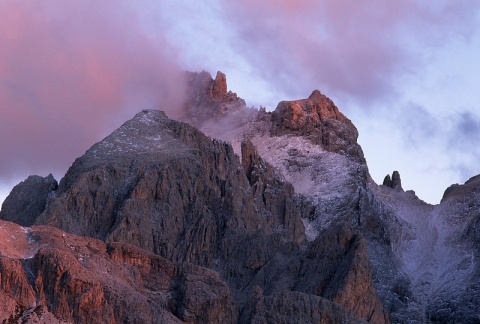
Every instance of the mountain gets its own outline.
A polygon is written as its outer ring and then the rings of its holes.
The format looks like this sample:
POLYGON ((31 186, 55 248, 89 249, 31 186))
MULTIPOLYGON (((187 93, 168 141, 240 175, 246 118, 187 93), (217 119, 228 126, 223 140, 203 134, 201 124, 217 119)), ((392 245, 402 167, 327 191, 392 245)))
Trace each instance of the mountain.
POLYGON ((329 98, 316 90, 306 99, 280 102, 274 112, 246 107, 245 102, 227 88, 225 75, 219 71, 214 79, 206 72, 185 74, 189 91, 178 122, 160 111, 143 110, 76 160, 58 184, 53 177, 31 176, 13 189, 0 210, 0 229, 3 233, 0 243, 0 319, 6 322, 50 322, 227 323, 363 323, 449 323, 453 322, 476 323, 480 318, 480 269, 478 263, 480 251, 480 177, 474 177, 463 185, 454 185, 447 189, 441 203, 435 206, 423 202, 411 191, 403 191, 399 172, 395 172, 379 186, 372 180, 361 148, 357 141, 358 131, 329 98))

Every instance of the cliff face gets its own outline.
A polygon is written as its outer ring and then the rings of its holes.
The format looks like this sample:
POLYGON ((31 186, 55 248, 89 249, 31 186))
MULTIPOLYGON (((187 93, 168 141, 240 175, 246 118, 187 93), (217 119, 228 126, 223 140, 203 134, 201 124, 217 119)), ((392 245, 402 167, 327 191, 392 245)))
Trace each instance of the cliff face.
POLYGON ((275 197, 283 207, 268 206, 277 210, 269 217, 258 211, 267 209, 265 201, 253 198, 252 190, 239 159, 228 144, 210 139, 191 126, 168 119, 163 113, 156 111, 143 111, 101 142, 95 145, 74 163, 50 200, 46 209, 35 223, 55 226, 71 233, 99 238, 109 242, 124 241, 173 260, 194 262, 203 266, 213 267, 220 256, 218 246, 225 233, 233 232, 248 235, 260 230, 270 235, 280 227, 285 227, 283 235, 294 241, 302 242, 304 234, 303 225, 295 206, 292 202, 293 191, 282 182, 273 180, 269 187, 260 188, 259 194, 268 195, 267 189, 283 193, 275 197))
MULTIPOLYGON (((321 318, 363 318, 375 323, 388 321, 374 290, 364 244, 349 245, 353 229, 337 235, 346 235, 342 247, 324 246, 336 261, 323 266, 324 257, 314 258, 308 256, 303 247, 307 243, 300 208, 296 205, 294 189, 273 167, 262 159, 251 142, 244 141, 242 163, 229 144, 208 138, 190 125, 170 120, 159 111, 142 111, 112 134, 95 145, 74 163, 55 191, 50 193, 44 210, 34 223, 56 227, 74 234, 102 239, 108 246, 96 249, 106 251, 112 261, 123 263, 150 262, 141 260, 154 255, 168 263, 192 264, 185 269, 170 270, 168 280, 178 296, 172 302, 164 301, 163 310, 169 320, 191 322, 214 321, 225 322, 246 321, 252 314, 251 296, 259 289, 266 292, 258 298, 267 298, 274 293, 297 292, 310 299, 326 309, 310 317, 311 322, 321 318), (134 261, 126 261, 118 244, 132 244, 141 249, 134 261), (330 275, 323 278, 323 283, 313 290, 305 282, 318 275, 318 266, 330 275), (289 286, 270 279, 272 273, 282 273, 287 269, 289 286), (367 304, 360 306, 350 300, 368 300, 367 304), (210 301, 209 296, 216 296, 216 301, 210 301), (303 268, 302 263, 309 264, 308 269, 303 268), (344 258, 345 265, 338 269, 344 258)), ((96 314, 84 314, 81 310, 88 307, 75 297, 80 293, 62 285, 65 275, 55 267, 57 263, 63 269, 75 268, 72 275, 83 274, 85 265, 73 262, 72 256, 55 251, 41 250, 34 256, 41 259, 40 274, 35 267, 33 279, 49 285, 46 289, 30 288, 34 297, 47 289, 52 296, 66 296, 42 301, 46 311, 63 320, 87 321, 95 316, 110 318, 112 322, 123 321, 129 309, 117 313, 116 294, 111 301, 102 296, 95 302, 96 314)), ((105 295, 104 282, 93 284, 96 293, 105 295)), ((21 301, 22 316, 34 306, 21 301)), ((148 304, 144 291, 139 291, 138 303, 148 304)), ((296 313, 286 313, 284 318, 293 318, 296 313)), ((281 311, 270 306, 268 312, 281 311)))
POLYGON ((225 74, 218 72, 214 80, 207 72, 187 74, 190 86, 182 122, 171 120, 161 111, 144 110, 78 158, 58 185, 53 178, 31 177, 14 189, 2 208, 0 218, 31 227, 22 227, 3 220, 0 224, 0 278, 1 320, 91 322, 101 317, 105 322, 178 323, 249 323, 253 322, 358 323, 419 322, 473 322, 479 307, 478 225, 478 178, 448 189, 440 206, 431 206, 418 199, 413 192, 403 192, 398 171, 380 187, 371 180, 357 137, 357 129, 326 96, 315 90, 307 99, 281 102, 273 113, 249 108, 237 95, 227 90, 225 74))
POLYGON ((331 100, 317 90, 315 90, 307 99, 291 101, 283 101, 279 103, 272 116, 273 126, 271 132, 273 136, 290 135, 299 136, 307 139, 314 144, 321 145, 326 151, 337 153, 341 153, 363 160, 363 153, 359 145, 357 144, 358 132, 352 122, 342 114, 331 100))
POLYGON ((12 323, 22 322, 27 323, 92 323, 96 322, 113 323, 121 322, 138 323, 165 323, 198 322, 220 323, 231 322, 235 320, 228 287, 214 271, 186 263, 174 263, 157 255, 124 243, 106 244, 99 240, 67 234, 53 227, 35 226, 27 229, 5 221, 0 221, 0 229, 16 234, 17 244, 3 246, 0 261, 0 298, 2 305, 0 311, 0 320, 12 323), (5 246, 12 250, 6 251, 5 246))
POLYGON ((18 223, 23 226, 31 226, 35 221, 38 216, 42 213, 46 206, 46 202, 48 198, 49 194, 53 193, 57 188, 58 184, 51 174, 45 178, 38 176, 31 176, 13 188, 11 193, 3 203, 0 213, 0 219, 2 219, 18 223))
MULTIPOLYGON (((95 145, 73 164, 36 223, 54 226, 75 234, 100 238, 108 243, 127 242, 176 262, 188 262, 216 270, 232 289, 235 304, 242 310, 250 294, 251 283, 265 275, 263 268, 275 265, 273 271, 285 263, 283 253, 299 259, 303 258, 300 247, 305 241, 305 232, 299 209, 295 203, 293 187, 259 156, 251 142, 245 141, 243 147, 243 165, 228 144, 207 138, 191 126, 170 120, 159 111, 144 111, 101 142, 95 145)), ((354 315, 368 319, 374 308, 382 312, 373 290, 359 292, 375 299, 370 308, 359 311, 342 299, 338 304, 354 311, 354 315)), ((360 281, 373 288, 369 271, 360 281)), ((306 287, 298 289, 291 285, 287 290, 307 291, 306 287)), ((323 296, 325 288, 310 293, 323 296)), ((359 297, 346 292, 344 299, 359 297)), ((337 264, 332 264, 329 272, 335 273, 337 264)), ((316 276, 314 271, 306 276, 316 276)), ((330 299, 341 297, 329 295, 330 299)), ((366 254, 361 254, 366 263, 366 254)), ((323 262, 320 258, 313 263, 323 262)))

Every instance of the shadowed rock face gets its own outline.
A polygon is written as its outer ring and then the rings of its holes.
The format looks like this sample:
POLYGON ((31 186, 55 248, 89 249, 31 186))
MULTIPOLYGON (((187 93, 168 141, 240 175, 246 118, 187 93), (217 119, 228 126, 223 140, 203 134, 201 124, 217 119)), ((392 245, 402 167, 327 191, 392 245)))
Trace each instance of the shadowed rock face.
MULTIPOLYGON (((373 323, 389 322, 374 291, 366 253, 362 243, 347 243, 353 240, 362 240, 353 229, 339 231, 334 227, 332 239, 346 243, 340 247, 328 244, 314 245, 307 250, 334 249, 309 259, 305 253, 305 232, 300 210, 295 202, 293 187, 267 163, 261 158, 252 142, 244 141, 242 163, 229 144, 208 138, 191 126, 168 119, 161 111, 142 111, 105 139, 96 144, 74 163, 49 199, 46 209, 36 220, 36 224, 54 226, 73 234, 98 238, 107 243, 107 252, 113 261, 136 266, 150 261, 142 253, 175 263, 192 264, 174 270, 169 283, 176 296, 173 301, 164 300, 160 310, 169 323, 178 320, 189 322, 231 322, 244 321, 252 315, 252 295, 257 286, 267 293, 262 295, 268 299, 272 293, 300 292, 320 308, 321 315, 312 315, 311 321, 321 318, 363 318, 373 323), (335 282, 325 277, 325 285, 313 289, 306 283, 319 275, 318 267, 333 275, 335 282), (280 282, 272 281, 270 275, 287 271, 287 279, 304 283, 284 286, 280 282), (123 243, 134 245, 143 250, 128 250, 123 243), (323 266, 330 254, 335 260, 323 266), (298 265, 303 262, 310 265, 307 270, 298 265), (344 263, 341 272, 337 267, 344 263)), ((83 302, 68 296, 82 294, 79 290, 55 284, 57 277, 66 277, 56 268, 67 269, 79 265, 78 272, 83 277, 83 265, 75 263, 71 256, 54 251, 42 256, 42 278, 51 296, 66 296, 45 300, 46 311, 61 319, 68 319, 72 311, 81 320, 101 316, 116 322, 131 318, 113 302, 109 302, 102 283, 94 284, 92 295, 100 294, 94 303, 96 313, 82 314, 83 302)), ((295 308, 285 313, 280 303, 270 307, 267 312, 278 312, 286 320, 295 317, 295 308)), ((147 303, 149 293, 138 290, 137 303, 147 303)), ((160 275, 149 273, 149 280, 155 280, 160 275)), ((331 237, 326 230, 319 240, 331 237)))
POLYGON ((448 321, 474 321, 480 298, 476 297, 478 277, 477 247, 478 210, 475 201, 475 177, 463 186, 455 185, 450 188, 439 206, 431 206, 418 199, 413 191, 404 192, 399 173, 395 172, 386 178, 386 186, 377 186, 371 178, 360 148, 356 142, 356 130, 328 98, 315 91, 308 99, 282 102, 277 107, 276 111, 271 113, 261 110, 252 116, 247 110, 239 119, 239 113, 224 114, 223 118, 231 128, 221 127, 219 132, 210 126, 209 134, 232 142, 236 152, 240 152, 239 138, 249 140, 257 149, 247 161, 255 160, 257 156, 274 168, 277 173, 291 183, 295 192, 295 203, 300 208, 308 240, 313 241, 321 231, 338 222, 346 222, 362 233, 365 240, 376 290, 394 322, 424 322, 428 320, 442 323, 446 311, 452 310, 448 321), (460 280, 465 290, 454 284, 460 280))
POLYGON ((372 271, 369 262, 364 238, 360 233, 345 223, 339 223, 321 232, 317 238, 303 250, 297 251, 282 251, 280 255, 275 255, 262 267, 251 281, 247 289, 252 289, 252 295, 259 295, 270 296, 288 291, 301 292, 310 295, 324 298, 352 311, 353 314, 372 323, 389 323, 388 315, 384 310, 382 304, 376 295, 375 288, 372 281, 372 271))
POLYGON ((398 171, 394 171, 391 178, 390 175, 388 175, 384 178, 383 185, 393 189, 402 190, 403 190, 401 183, 401 180, 400 175, 398 171))
POLYGON ((39 176, 30 176, 24 181, 15 186, 9 196, 5 199, 0 212, 0 219, 2 219, 15 222, 23 226, 31 226, 39 215, 44 211, 48 196, 54 192, 57 188, 58 184, 51 174, 44 178, 39 176))
POLYGON ((249 312, 243 319, 241 323, 335 323, 368 323, 367 321, 360 319, 352 314, 347 312, 342 312, 342 308, 336 304, 326 299, 317 296, 294 291, 284 291, 280 292, 276 292, 268 296, 254 296, 250 302, 252 306, 248 308, 249 312))
MULTIPOLYGON (((2 305, 0 312, 0 320, 31 322, 35 321, 89 323, 101 320, 110 323, 130 322, 153 323, 247 323, 267 317, 268 322, 274 319, 286 322, 301 320, 306 323, 335 323, 339 320, 362 324, 362 316, 372 323, 387 323, 380 305, 364 308, 370 300, 379 303, 368 287, 373 288, 367 268, 363 269, 362 262, 368 262, 364 248, 358 246, 362 239, 346 225, 326 233, 307 252, 294 247, 290 256, 276 256, 264 263, 245 287, 244 300, 239 299, 239 291, 232 287, 234 282, 225 283, 219 272, 190 263, 175 263, 139 248, 125 243, 106 244, 100 240, 68 234, 52 227, 38 226, 24 228, 12 223, 0 221, 0 228, 5 229, 26 242, 7 251, 3 249, 0 258, 0 298, 2 305), (283 281, 290 281, 294 284, 288 288, 283 281), (364 306, 356 307, 349 311, 352 303, 364 306), (313 286, 308 284, 308 278, 315 280, 313 286), (356 274, 366 271, 367 278, 356 274), (303 260, 309 264, 304 267, 299 266, 303 260), (280 274, 286 278, 276 280, 280 274), (362 315, 367 310, 367 317, 362 315)), ((289 251, 285 246, 280 253, 289 251)), ((250 259, 256 256, 249 252, 250 259)), ((242 260, 240 255, 235 260, 242 260)))
POLYGON ((101 142, 95 145, 70 168, 44 213, 38 218, 37 223, 55 226, 72 233, 104 239, 109 242, 125 241, 173 260, 190 261, 213 268, 219 255, 218 244, 227 231, 236 231, 249 234, 261 229, 269 234, 282 225, 285 229, 285 236, 302 241, 303 227, 291 198, 293 191, 279 189, 285 184, 278 182, 270 187, 283 191, 282 199, 284 207, 267 220, 256 211, 265 209, 265 202, 260 200, 254 205, 251 187, 239 159, 228 144, 210 139, 189 125, 170 120, 163 113, 156 111, 143 111, 101 142), (296 221, 297 226, 285 226, 296 221))

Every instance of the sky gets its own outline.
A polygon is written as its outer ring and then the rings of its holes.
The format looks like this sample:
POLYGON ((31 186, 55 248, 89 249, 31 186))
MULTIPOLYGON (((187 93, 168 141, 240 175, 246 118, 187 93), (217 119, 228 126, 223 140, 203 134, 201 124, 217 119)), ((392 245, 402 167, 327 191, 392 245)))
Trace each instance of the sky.
POLYGON ((0 177, 0 203, 15 184, 32 174, 47 175, 51 172, 59 181, 76 158, 140 110, 146 108, 166 110, 168 115, 175 118, 183 89, 181 70, 208 71, 214 75, 218 69, 226 74, 229 88, 247 101, 247 105, 274 110, 278 101, 306 98, 315 88, 330 97, 359 130, 359 138, 373 179, 379 183, 396 169, 400 172, 404 189, 414 190, 421 199, 437 204, 448 185, 464 182, 480 172, 480 90, 480 2, 473 0, 406 1, 304 0, 186 1, 182 0, 146 1, 87 0, 80 2, 56 0, 26 1, 2 0, 0 4, 0 177))

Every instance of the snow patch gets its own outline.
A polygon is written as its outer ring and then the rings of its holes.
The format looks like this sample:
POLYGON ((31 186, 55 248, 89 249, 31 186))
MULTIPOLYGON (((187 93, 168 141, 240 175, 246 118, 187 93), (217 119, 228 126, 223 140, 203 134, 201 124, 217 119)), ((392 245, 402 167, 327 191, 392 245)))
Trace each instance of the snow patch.
POLYGON ((315 207, 314 215, 309 219, 303 220, 310 241, 316 238, 320 229, 325 228, 334 220, 349 212, 348 208, 354 204, 359 191, 359 173, 366 171, 364 166, 340 154, 325 151, 321 145, 314 144, 310 141, 302 137, 283 135, 285 136, 272 137, 267 134, 254 136, 251 140, 256 147, 261 157, 277 169, 294 188, 296 192, 315 207))
POLYGON ((315 226, 314 222, 312 222, 305 218, 302 218, 302 221, 305 228, 305 233, 307 240, 307 241, 311 242, 315 240, 318 236, 319 232, 315 226))
POLYGON ((343 155, 338 154, 326 151, 320 145, 316 145, 305 139, 300 137, 284 136, 277 137, 261 136, 252 137, 252 142, 258 149, 260 156, 277 169, 284 175, 286 180, 290 182, 295 187, 295 192, 312 197, 322 198, 322 200, 335 198, 344 195, 345 187, 350 185, 351 180, 348 174, 355 173, 357 164, 343 155))
POLYGON ((392 238, 392 250, 399 259, 402 266, 402 270, 410 279, 420 301, 425 306, 441 291, 454 292, 463 286, 462 282, 467 282, 473 274, 475 268, 474 255, 461 248, 462 224, 451 224, 454 212, 448 203, 432 206, 423 202, 410 193, 401 191, 396 191, 379 185, 375 190, 376 196, 380 198, 394 213, 403 222, 400 228, 392 228, 391 232, 392 238))

